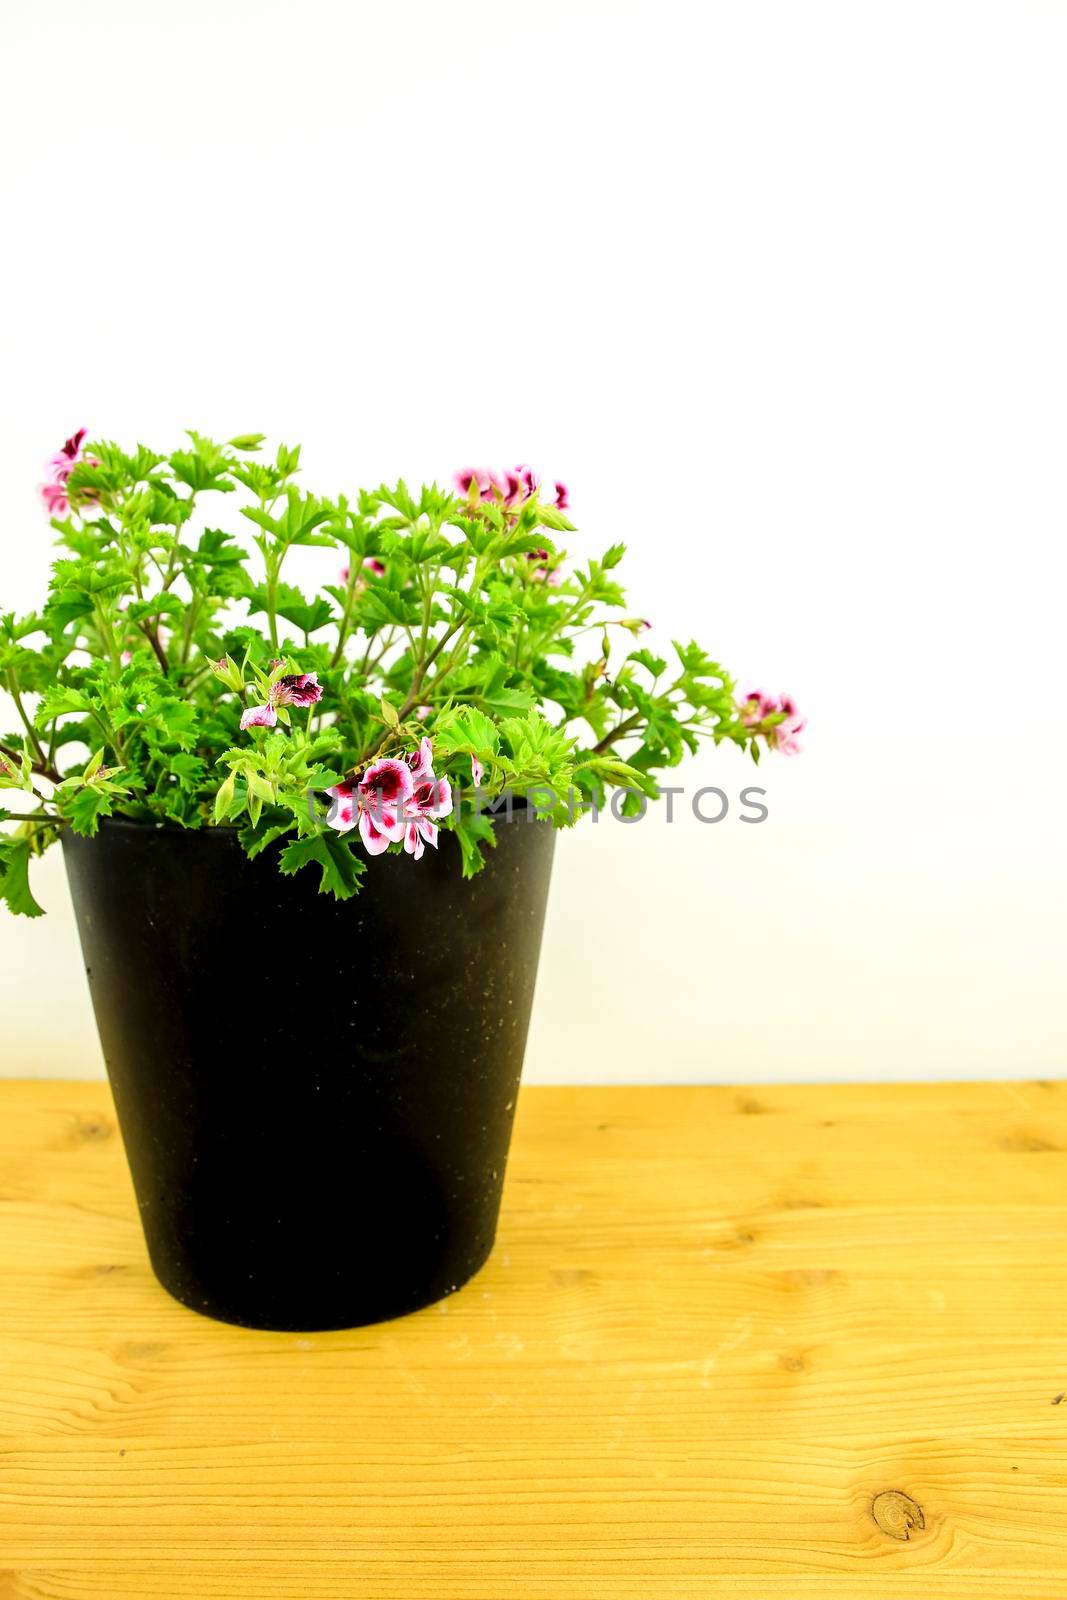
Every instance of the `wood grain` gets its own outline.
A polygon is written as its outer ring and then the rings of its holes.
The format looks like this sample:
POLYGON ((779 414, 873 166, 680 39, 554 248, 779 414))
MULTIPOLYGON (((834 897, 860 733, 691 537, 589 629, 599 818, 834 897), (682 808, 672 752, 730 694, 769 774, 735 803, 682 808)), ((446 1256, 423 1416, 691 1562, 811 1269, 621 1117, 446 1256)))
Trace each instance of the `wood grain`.
POLYGON ((527 1089, 523 1094, 497 1250, 483 1273, 453 1298, 412 1318, 341 1334, 266 1334, 216 1325, 173 1303, 150 1276, 108 1092, 103 1085, 2 1082, 0 1095, 0 1600, 587 1600, 680 1600, 697 1596, 837 1600, 1063 1600, 1067 1584, 1067 1092, 1059 1083, 730 1088, 527 1089))

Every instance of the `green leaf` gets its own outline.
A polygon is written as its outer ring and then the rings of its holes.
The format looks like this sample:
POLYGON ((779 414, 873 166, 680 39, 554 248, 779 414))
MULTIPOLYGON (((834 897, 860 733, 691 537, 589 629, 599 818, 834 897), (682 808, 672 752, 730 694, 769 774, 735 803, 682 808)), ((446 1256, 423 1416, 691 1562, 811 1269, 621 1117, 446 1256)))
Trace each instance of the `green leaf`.
POLYGON ((466 880, 472 877, 486 865, 483 848, 494 848, 497 842, 492 823, 486 815, 472 812, 459 817, 452 831, 459 842, 462 858, 462 875, 466 880))
POLYGON ((62 796, 61 811, 70 821, 75 833, 92 838, 98 832, 100 818, 112 816, 114 796, 102 789, 87 785, 62 796))
POLYGON ((280 824, 274 824, 259 830, 248 828, 242 830, 239 835, 239 840, 250 860, 254 859, 273 842, 291 831, 292 824, 288 821, 280 824))
POLYGON ((6 839, 0 840, 0 900, 4 900, 13 913, 30 917, 43 915, 43 909, 35 900, 30 889, 28 874, 30 855, 29 841, 24 839, 6 839))
POLYGON ((318 865, 321 870, 319 893, 331 893, 339 900, 349 899, 356 891, 359 879, 365 871, 365 863, 355 856, 345 840, 337 833, 330 831, 296 840, 285 849, 280 859, 280 871, 290 876, 306 866, 318 865))
POLYGON ((231 492, 235 486, 228 476, 229 462, 220 446, 191 431, 189 435, 194 444, 194 450, 174 452, 169 458, 170 465, 175 477, 188 486, 194 493, 209 490, 231 492))
POLYGON ((633 661, 645 667, 655 680, 666 671, 667 663, 665 659, 654 655, 644 647, 631 652, 627 657, 627 661, 633 661))
POLYGON ((38 728, 43 728, 55 718, 68 713, 84 712, 90 709, 91 703, 87 696, 79 689, 70 686, 58 685, 45 693, 36 713, 35 721, 38 728))
POLYGON ((499 747, 500 737, 496 726, 485 713, 473 706, 467 705, 447 711, 441 715, 434 730, 434 745, 445 755, 464 753, 474 754, 482 758, 495 754, 499 747))

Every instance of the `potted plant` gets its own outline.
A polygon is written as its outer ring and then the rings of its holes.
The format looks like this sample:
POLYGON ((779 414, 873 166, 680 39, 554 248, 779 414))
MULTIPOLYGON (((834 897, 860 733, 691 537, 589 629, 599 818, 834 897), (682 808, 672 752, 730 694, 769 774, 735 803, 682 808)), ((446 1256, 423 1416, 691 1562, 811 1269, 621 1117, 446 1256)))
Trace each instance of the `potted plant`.
POLYGON ((623 546, 575 567, 560 542, 573 531, 561 482, 546 489, 531 470, 458 473, 454 488, 392 486, 328 500, 297 487, 298 447, 263 456, 259 434, 216 443, 196 433, 171 454, 86 440, 82 429, 52 458, 42 493, 62 550, 41 612, 0 617, 0 675, 18 724, 1 737, 0 894, 15 914, 39 915, 30 885, 31 862, 58 839, 64 850, 95 1012, 153 1266, 162 1283, 186 1305, 246 1325, 293 1329, 347 1326, 411 1310, 455 1289, 484 1262, 493 1240, 539 951, 555 831, 619 790, 624 813, 657 794, 656 775, 705 740, 792 751, 800 724, 791 703, 755 693, 739 700, 728 674, 693 643, 654 655, 615 578, 623 546), (293 585, 294 551, 310 550, 327 578, 314 592, 293 585))

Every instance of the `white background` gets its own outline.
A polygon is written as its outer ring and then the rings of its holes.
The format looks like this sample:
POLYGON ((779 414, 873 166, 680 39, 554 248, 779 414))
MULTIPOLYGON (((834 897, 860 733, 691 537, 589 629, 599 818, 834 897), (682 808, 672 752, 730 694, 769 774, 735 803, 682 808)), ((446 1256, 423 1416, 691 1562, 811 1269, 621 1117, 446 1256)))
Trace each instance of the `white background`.
MULTIPOLYGON (((802 759, 765 765, 768 823, 601 825, 561 838, 527 1075, 532 1079, 735 1080, 1055 1074, 1064 1066, 1063 632, 1067 277, 1065 210, 1067 11, 1053 4, 709 5, 540 0, 518 3, 51 3, 7 11, 0 74, 4 518, 0 605, 30 606, 46 580, 50 534, 34 495, 43 458, 75 427, 170 448, 188 425, 222 436, 252 428, 305 445, 305 481, 325 492, 397 475, 444 478, 457 463, 532 461, 570 482, 583 552, 625 538, 634 608, 657 622, 653 645, 695 635, 745 680, 792 691, 811 720, 802 759)), ((55 857, 37 875, 49 918, 0 922, 2 1072, 95 1074, 100 1064, 59 858, 55 857)), ((739 791, 752 769, 728 750, 686 768, 685 781, 739 791)))

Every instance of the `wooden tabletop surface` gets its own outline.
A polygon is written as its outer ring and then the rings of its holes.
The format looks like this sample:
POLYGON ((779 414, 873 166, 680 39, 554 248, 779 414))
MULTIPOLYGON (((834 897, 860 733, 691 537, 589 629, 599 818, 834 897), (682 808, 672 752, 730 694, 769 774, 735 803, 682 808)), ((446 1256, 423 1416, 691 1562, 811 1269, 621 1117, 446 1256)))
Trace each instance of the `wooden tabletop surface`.
POLYGON ((172 1301, 150 1275, 108 1091, 102 1084, 0 1082, 0 1600, 680 1600, 692 1596, 835 1600, 1064 1600, 1067 1580, 1067 1086, 1055 1083, 728 1088, 532 1088, 523 1092, 498 1244, 489 1265, 454 1298, 409 1318, 349 1332, 301 1335, 246 1331, 210 1322, 172 1301))

